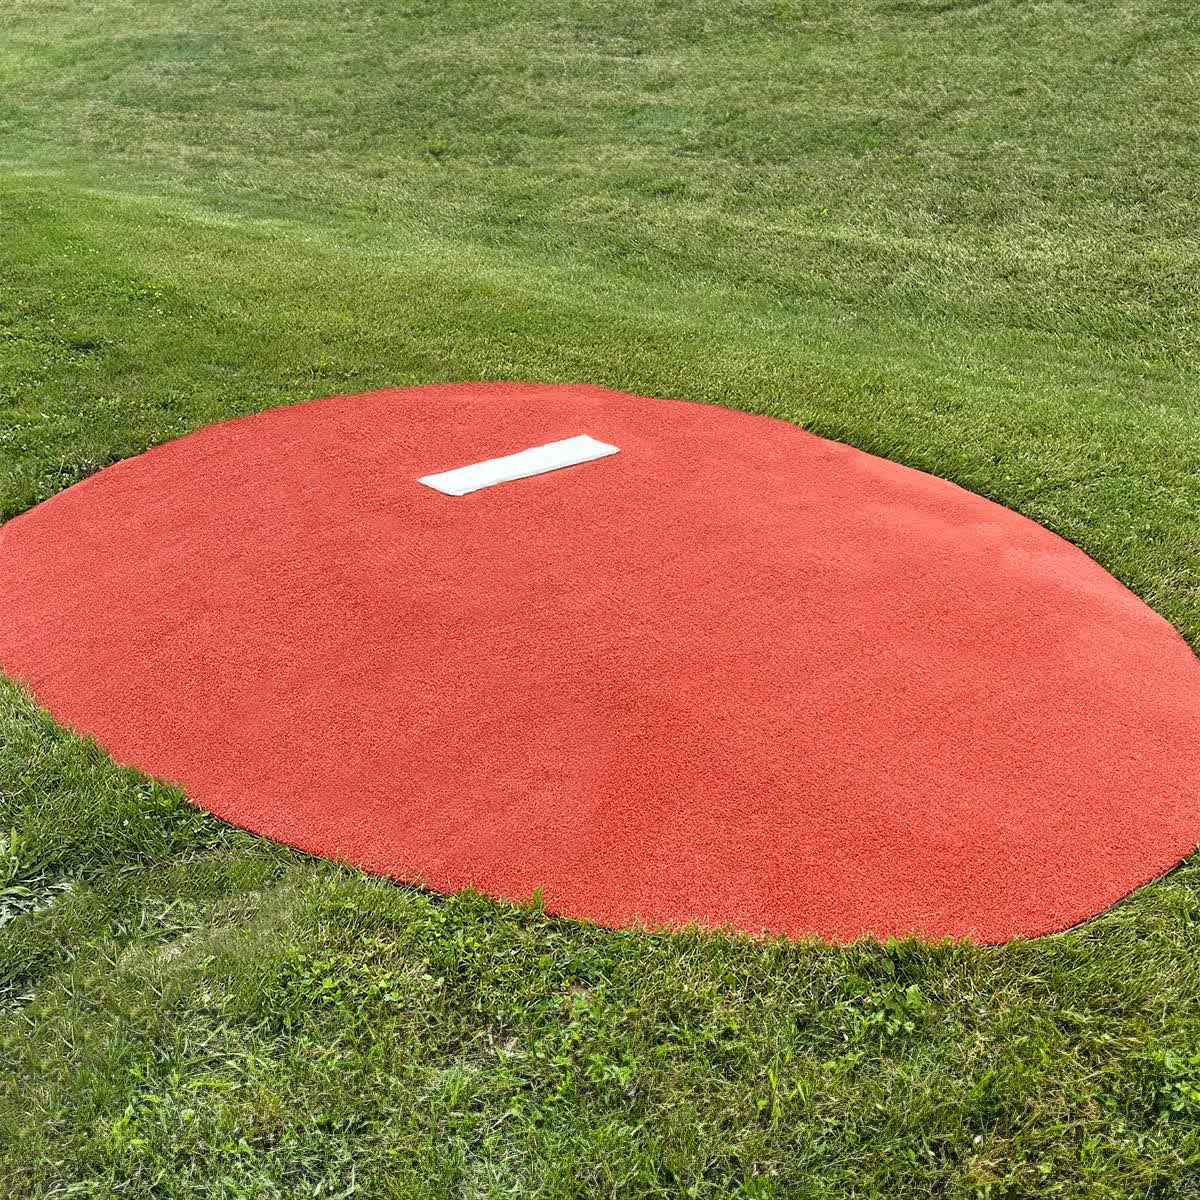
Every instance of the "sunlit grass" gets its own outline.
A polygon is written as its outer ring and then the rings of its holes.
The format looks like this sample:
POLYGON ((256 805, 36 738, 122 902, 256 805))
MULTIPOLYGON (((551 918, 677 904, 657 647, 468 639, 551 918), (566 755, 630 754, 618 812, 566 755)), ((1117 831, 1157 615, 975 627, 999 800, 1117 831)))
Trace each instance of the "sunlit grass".
MULTIPOLYGON (((1200 250, 1196 235, 1200 32, 1193 4, 887 0, 865 3, 525 4, 171 0, 85 5, 19 0, 5 8, 0 50, 0 515, 7 518, 108 463, 227 415, 336 392, 447 379, 579 380, 766 411, 959 482, 1040 520, 1085 548, 1200 646, 1200 250)), ((1200 866, 1190 863, 1078 932, 1009 947, 788 944, 714 935, 608 932, 467 896, 447 900, 384 884, 228 829, 54 726, 12 685, 0 687, 0 1195, 128 1197, 1192 1197, 1200 1192, 1200 866)))

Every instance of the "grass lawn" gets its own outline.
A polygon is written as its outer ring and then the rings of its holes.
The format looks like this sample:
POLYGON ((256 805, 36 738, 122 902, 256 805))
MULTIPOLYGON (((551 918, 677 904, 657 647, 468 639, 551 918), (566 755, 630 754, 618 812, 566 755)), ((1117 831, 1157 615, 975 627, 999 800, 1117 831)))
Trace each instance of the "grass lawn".
MULTIPOLYGON (((233 414, 342 391, 452 379, 577 380, 764 411, 959 482, 1039 520, 1082 546, 1200 646, 1200 121, 1200 16, 1193 0, 524 0, 512 6, 473 0, 95 0, 7 0, 0 51, 0 520, 122 457, 233 414)), ((1194 860, 1077 932, 1004 947, 865 943, 846 948, 695 933, 610 932, 465 895, 449 900, 386 884, 230 830, 51 723, 15 686, 0 681, 0 1195, 7 1197, 831 1197, 1195 1197, 1200 1195, 1200 860, 1194 860)))

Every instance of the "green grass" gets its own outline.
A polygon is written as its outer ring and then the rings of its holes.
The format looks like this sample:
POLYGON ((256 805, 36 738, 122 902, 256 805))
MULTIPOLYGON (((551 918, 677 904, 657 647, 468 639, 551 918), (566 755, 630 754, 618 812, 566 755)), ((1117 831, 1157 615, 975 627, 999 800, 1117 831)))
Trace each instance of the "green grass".
MULTIPOLYGON (((1082 546, 1200 646, 1200 122, 1200 18, 1192 0, 698 0, 691 3, 245 0, 8 0, 0 49, 0 515, 11 516, 106 464, 221 417, 339 391, 467 377, 579 380, 769 412, 962 483, 1038 519, 1082 546)), ((230 830, 52 725, 14 686, 0 683, 0 865, 0 1195, 16 1197, 1112 1197, 1200 1196, 1200 861, 1194 860, 1078 932, 1008 947, 787 944, 713 935, 606 932, 468 895, 447 900, 384 884, 230 830)))

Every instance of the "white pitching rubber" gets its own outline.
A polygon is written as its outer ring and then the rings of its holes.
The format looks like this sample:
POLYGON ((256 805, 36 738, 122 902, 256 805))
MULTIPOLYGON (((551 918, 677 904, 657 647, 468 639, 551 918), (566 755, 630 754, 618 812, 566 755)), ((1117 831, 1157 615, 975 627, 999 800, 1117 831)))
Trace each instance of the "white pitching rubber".
POLYGON ((581 435, 524 450, 504 457, 488 460, 420 478, 419 482, 447 495, 460 496, 488 487, 572 466, 618 453, 620 448, 599 441, 586 435, 581 435))

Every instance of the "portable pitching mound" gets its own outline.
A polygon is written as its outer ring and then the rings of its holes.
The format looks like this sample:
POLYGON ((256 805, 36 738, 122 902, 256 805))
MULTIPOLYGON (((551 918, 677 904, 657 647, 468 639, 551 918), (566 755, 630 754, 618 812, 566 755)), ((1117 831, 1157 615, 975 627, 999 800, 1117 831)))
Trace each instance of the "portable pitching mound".
POLYGON ((296 405, 213 426, 98 473, 0 528, 0 663, 66 725, 94 737, 118 760, 180 785, 194 802, 240 827, 404 881, 522 900, 540 888, 548 910, 613 925, 699 923, 845 940, 864 934, 971 935, 986 942, 1062 929, 1098 912, 1177 862, 1200 840, 1200 664, 1178 633, 1081 551, 1028 519, 946 482, 766 418, 693 403, 640 398, 594 387, 504 383, 393 389, 296 405))

